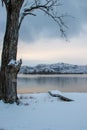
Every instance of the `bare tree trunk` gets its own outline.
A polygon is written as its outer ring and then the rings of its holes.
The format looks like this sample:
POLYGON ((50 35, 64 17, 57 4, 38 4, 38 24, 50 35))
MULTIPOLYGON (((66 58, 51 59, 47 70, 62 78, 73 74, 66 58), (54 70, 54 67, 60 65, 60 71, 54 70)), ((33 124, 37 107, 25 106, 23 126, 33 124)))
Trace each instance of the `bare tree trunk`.
POLYGON ((18 98, 17 97, 17 74, 20 68, 18 67, 21 65, 21 61, 18 65, 12 65, 10 64, 9 66, 9 63, 12 59, 16 61, 17 49, 18 40, 19 32, 18 23, 19 25, 19 17, 20 9, 16 3, 15 4, 11 3, 10 3, 7 9, 7 19, 6 30, 4 39, 3 44, 2 58, 1 69, 1 76, 2 80, 0 92, 0 98, 4 100, 5 102, 14 103, 12 102, 17 102, 18 98))
POLYGON ((2 1, 2 5, 5 4, 7 15, 7 19, 6 30, 4 39, 3 43, 2 58, 1 65, 0 80, 3 82, 0 82, 0 99, 2 99, 6 102, 13 103, 13 102, 17 102, 18 98, 17 97, 17 75, 20 68, 22 62, 20 61, 17 65, 16 58, 17 52, 17 48, 19 33, 19 29, 23 20, 25 16, 30 15, 36 16, 36 14, 32 13, 36 10, 38 10, 42 11, 53 19, 58 25, 60 29, 60 30, 64 37, 65 37, 65 33, 64 28, 68 28, 67 27, 64 23, 62 19, 65 15, 57 16, 57 12, 55 11, 55 7, 59 6, 60 4, 61 3, 57 0, 44 0, 44 2, 43 2, 39 0, 32 0, 31 2, 23 0, 0 0, 2 1), (19 23, 19 18, 20 10, 24 2, 25 2, 24 7, 22 14, 20 18, 20 22, 19 23), (14 61, 16 62, 13 64, 11 64, 12 59, 14 61), (27 4, 29 4, 29 7, 27 7, 27 4))

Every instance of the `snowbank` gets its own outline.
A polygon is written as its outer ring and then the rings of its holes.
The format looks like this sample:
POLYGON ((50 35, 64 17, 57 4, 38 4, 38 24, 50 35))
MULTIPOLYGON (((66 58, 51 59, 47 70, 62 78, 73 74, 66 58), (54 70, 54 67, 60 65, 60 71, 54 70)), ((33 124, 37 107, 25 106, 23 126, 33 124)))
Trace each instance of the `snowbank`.
MULTIPOLYGON (((1 100, 0 103, 0 128, 4 129, 5 130, 87 130, 87 93, 62 93, 65 95, 69 97, 75 101, 71 102, 66 102, 62 101, 57 97, 53 97, 51 96, 47 93, 38 93, 36 94, 23 94, 19 95, 20 101, 21 102, 19 106, 18 106, 15 104, 11 105, 7 104, 4 104, 1 100)), ((55 91, 54 91, 55 93, 57 92, 55 91)))

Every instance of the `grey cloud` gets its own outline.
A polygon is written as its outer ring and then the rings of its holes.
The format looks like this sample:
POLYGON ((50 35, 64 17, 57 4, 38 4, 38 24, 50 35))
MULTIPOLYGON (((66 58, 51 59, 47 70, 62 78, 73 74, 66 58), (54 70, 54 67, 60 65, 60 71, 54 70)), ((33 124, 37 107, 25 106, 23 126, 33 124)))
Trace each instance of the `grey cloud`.
MULTIPOLYGON (((67 25, 68 25, 69 29, 66 30, 66 33, 68 37, 73 37, 79 34, 80 31, 83 25, 87 23, 87 1, 85 0, 65 0, 62 2, 63 4, 58 10, 58 11, 60 14, 63 13, 67 13, 73 17, 75 18, 68 17, 67 16, 64 20, 67 25)), ((60 31, 59 33, 58 27, 51 19, 44 15, 40 13, 40 14, 37 15, 37 17, 32 17, 31 19, 31 16, 28 20, 28 18, 24 21, 21 31, 22 29, 21 37, 23 33, 23 36, 24 34, 25 39, 32 40, 30 39, 34 39, 35 35, 37 38, 38 36, 41 32, 44 32, 44 30, 48 30, 48 34, 44 35, 48 37, 56 37, 60 36, 60 31)))
MULTIPOLYGON (((58 37, 60 36, 60 32, 59 32, 57 24, 55 24, 55 22, 48 17, 42 13, 37 12, 37 16, 36 17, 30 16, 25 18, 22 24, 20 32, 20 39, 28 41, 30 41, 34 40, 40 36, 47 37, 58 37)), ((64 19, 65 23, 69 26, 69 29, 66 30, 66 32, 68 36, 69 37, 73 37, 79 34, 80 31, 83 25, 87 23, 87 0, 61 0, 63 4, 58 10, 58 13, 63 14, 63 13, 67 13, 72 16, 76 18, 74 18, 68 17, 64 19)), ((3 7, 3 10, 0 4, 0 17, 1 15, 0 22, 0 33, 4 33, 5 29, 5 12, 3 7)))
POLYGON ((71 27, 70 31, 69 29, 70 33, 70 34, 75 35, 76 35, 77 32, 78 34, 81 29, 84 23, 85 25, 87 22, 87 12, 86 14, 87 10, 87 1, 85 0, 66 0, 66 2, 64 4, 65 7, 68 7, 63 9, 68 12, 70 13, 68 14, 70 14, 74 17, 75 17, 73 20, 68 22, 68 23, 71 27))

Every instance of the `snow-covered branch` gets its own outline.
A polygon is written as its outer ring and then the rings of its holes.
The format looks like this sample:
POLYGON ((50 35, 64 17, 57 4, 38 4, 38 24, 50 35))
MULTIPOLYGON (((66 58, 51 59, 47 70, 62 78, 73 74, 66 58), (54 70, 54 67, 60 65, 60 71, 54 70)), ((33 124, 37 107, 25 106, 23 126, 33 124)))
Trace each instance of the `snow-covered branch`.
POLYGON ((13 59, 12 58, 8 64, 10 67, 11 65, 18 66, 21 62, 22 64, 22 60, 21 59, 17 61, 13 59))
POLYGON ((22 59, 21 59, 17 61, 16 61, 13 59, 12 58, 8 64, 8 67, 11 67, 15 69, 17 73, 18 72, 19 72, 22 62, 22 59))

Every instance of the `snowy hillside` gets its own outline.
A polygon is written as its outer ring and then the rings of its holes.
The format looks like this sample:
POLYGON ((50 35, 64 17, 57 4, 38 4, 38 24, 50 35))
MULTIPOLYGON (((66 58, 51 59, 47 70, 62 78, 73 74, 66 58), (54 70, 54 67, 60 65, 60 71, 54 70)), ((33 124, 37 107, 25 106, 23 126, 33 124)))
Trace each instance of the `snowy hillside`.
POLYGON ((40 64, 36 66, 32 67, 26 66, 22 66, 20 72, 18 73, 27 74, 70 74, 75 73, 76 74, 80 73, 83 74, 87 73, 87 66, 82 66, 69 64, 63 63, 57 63, 55 64, 40 64))

